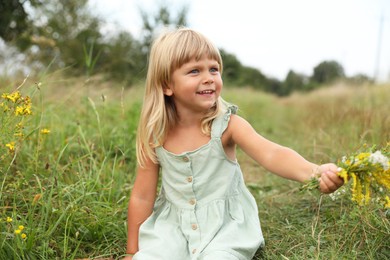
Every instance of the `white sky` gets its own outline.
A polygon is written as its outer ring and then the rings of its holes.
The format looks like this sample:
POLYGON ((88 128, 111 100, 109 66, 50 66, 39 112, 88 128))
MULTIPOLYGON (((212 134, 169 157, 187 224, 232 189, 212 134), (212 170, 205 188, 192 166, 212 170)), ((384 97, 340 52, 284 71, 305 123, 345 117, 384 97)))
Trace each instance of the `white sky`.
MULTIPOLYGON (((169 0, 163 1, 171 6, 173 11, 187 5, 189 6, 188 19, 188 26, 199 31, 208 37, 219 47, 235 55, 245 65, 257 68, 268 77, 275 77, 283 81, 290 69, 306 75, 311 75, 314 67, 324 60, 336 60, 341 64, 348 76, 363 73, 371 77, 375 76, 378 70, 379 80, 390 81, 390 0, 234 0, 169 0)), ((157 8, 162 0, 89 0, 93 11, 102 16, 109 24, 106 28, 114 31, 118 26, 130 31, 134 37, 139 38, 142 23, 139 13, 139 7, 152 14, 157 8)))

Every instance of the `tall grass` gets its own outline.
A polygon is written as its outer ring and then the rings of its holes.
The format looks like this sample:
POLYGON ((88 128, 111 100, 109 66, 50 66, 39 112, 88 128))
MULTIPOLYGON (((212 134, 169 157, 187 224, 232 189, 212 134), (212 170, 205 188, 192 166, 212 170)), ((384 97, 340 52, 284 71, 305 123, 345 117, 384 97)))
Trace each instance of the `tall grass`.
MULTIPOLYGON (((0 259, 44 259, 119 258, 124 252, 126 241, 126 219, 127 203, 134 179, 135 157, 135 137, 142 92, 142 86, 125 90, 119 85, 96 78, 63 79, 55 75, 36 80, 28 79, 21 89, 22 94, 32 96, 33 114, 25 124, 25 137, 13 153, 6 153, 0 167, 1 195, 0 208, 0 259), (14 232, 20 225, 24 226, 23 232, 28 236, 24 239, 14 232), (51 130, 44 135, 42 129, 51 130)), ((351 203, 348 198, 342 197, 335 201, 316 193, 299 193, 299 184, 281 179, 268 173, 239 151, 238 156, 249 188, 257 200, 267 246, 255 258, 276 259, 385 259, 390 257, 390 232, 389 213, 382 209, 371 206, 360 208, 351 203)), ((366 143, 382 145, 390 140, 390 102, 389 86, 350 87, 336 86, 305 95, 296 94, 288 98, 281 99, 248 89, 224 89, 224 99, 239 105, 241 115, 248 119, 261 134, 274 141, 293 148, 310 160, 320 163, 332 161, 366 143)), ((10 83, 2 87, 1 92, 10 92, 20 84, 10 83)))
POLYGON ((127 200, 134 175, 134 144, 135 130, 139 109, 138 101, 115 92, 101 87, 87 98, 83 95, 87 83, 76 81, 60 81, 47 79, 38 89, 36 84, 27 85, 22 89, 25 95, 33 95, 33 116, 26 125, 27 131, 25 139, 10 157, 15 158, 9 165, 0 165, 2 186, 0 208, 1 218, 0 259, 71 259, 83 257, 114 256, 122 253, 125 239, 125 225, 127 200), (23 240, 14 234, 15 226, 23 225, 27 238, 23 240), (50 129, 50 134, 41 134, 40 129, 50 129), (13 222, 6 222, 7 217, 12 218, 13 222), (126 99, 126 105, 121 98, 126 99))
MULTIPOLYGON (((249 187, 257 199, 266 243, 265 249, 257 259, 390 259, 390 211, 373 205, 360 208, 352 203, 349 196, 342 196, 334 201, 327 195, 312 193, 300 194, 300 184, 283 180, 266 172, 241 153, 238 159, 246 163, 242 166, 249 187)), ((373 145, 384 146, 390 141, 390 92, 389 85, 358 87, 338 85, 331 88, 324 89, 308 94, 296 94, 290 97, 281 99, 270 96, 265 96, 249 90, 232 90, 227 93, 229 99, 241 106, 241 114, 247 118, 261 134, 274 141, 293 148, 310 160, 318 163, 333 162, 365 145, 369 146, 373 145)))

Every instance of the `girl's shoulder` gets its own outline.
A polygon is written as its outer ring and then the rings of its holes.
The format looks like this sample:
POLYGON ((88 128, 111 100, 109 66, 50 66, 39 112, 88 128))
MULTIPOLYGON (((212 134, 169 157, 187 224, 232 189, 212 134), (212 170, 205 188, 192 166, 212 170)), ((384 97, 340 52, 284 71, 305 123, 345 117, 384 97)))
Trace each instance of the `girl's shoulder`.
POLYGON ((239 139, 246 138, 249 136, 253 136, 251 135, 256 132, 255 131, 251 124, 245 119, 242 117, 238 115, 234 114, 232 114, 225 132, 227 138, 230 139, 230 142, 237 143, 239 142, 239 139))
POLYGON ((249 124, 245 119, 240 116, 236 114, 231 114, 226 128, 222 136, 224 143, 235 143, 234 140, 234 135, 244 127, 247 127, 248 123, 249 124))
POLYGON ((246 126, 250 125, 249 122, 242 117, 236 114, 231 114, 230 117, 229 122, 227 127, 227 131, 232 131, 236 129, 236 130, 246 126))

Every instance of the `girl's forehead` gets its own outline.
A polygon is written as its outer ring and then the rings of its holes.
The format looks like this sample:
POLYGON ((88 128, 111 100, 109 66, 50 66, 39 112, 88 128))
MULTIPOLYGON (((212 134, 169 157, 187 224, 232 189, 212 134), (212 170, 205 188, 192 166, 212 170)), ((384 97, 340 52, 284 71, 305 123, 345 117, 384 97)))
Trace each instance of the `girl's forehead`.
POLYGON ((209 63, 215 63, 219 65, 220 63, 219 59, 216 58, 211 55, 203 54, 205 55, 199 56, 195 55, 190 58, 188 58, 176 63, 175 69, 181 68, 181 67, 194 65, 206 62, 209 63))
POLYGON ((206 56, 202 56, 200 59, 196 59, 195 57, 182 64, 182 67, 186 65, 193 65, 205 63, 209 63, 214 64, 212 63, 219 64, 219 62, 215 59, 211 57, 206 56))

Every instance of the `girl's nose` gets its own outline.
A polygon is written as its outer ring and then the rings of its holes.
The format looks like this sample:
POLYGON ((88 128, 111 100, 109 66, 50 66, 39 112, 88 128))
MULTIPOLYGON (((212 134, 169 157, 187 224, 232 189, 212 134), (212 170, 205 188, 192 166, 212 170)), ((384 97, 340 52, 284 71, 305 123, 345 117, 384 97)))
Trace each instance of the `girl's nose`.
POLYGON ((206 77, 204 84, 205 83, 206 84, 210 84, 214 83, 214 81, 213 76, 209 75, 206 77))

